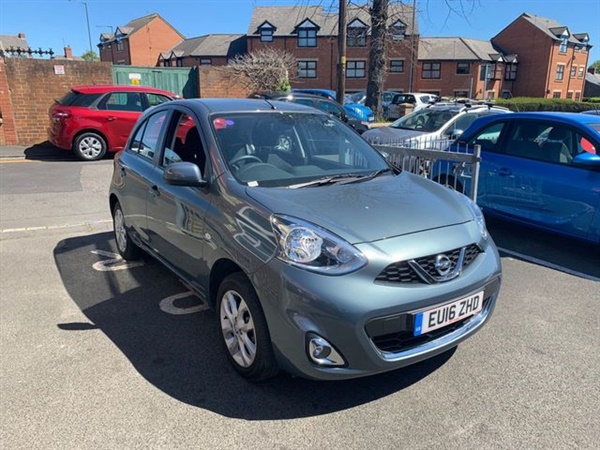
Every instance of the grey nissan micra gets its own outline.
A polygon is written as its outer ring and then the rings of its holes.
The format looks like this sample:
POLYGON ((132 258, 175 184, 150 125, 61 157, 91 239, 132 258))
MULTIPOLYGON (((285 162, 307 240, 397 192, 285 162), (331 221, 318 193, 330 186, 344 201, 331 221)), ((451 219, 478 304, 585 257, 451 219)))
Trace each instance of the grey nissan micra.
POLYGON ((215 311, 225 353, 239 374, 253 380, 265 380, 281 370, 312 379, 349 379, 396 369, 447 351, 483 327, 493 311, 501 283, 501 261, 479 209, 467 196, 392 166, 359 135, 333 117, 307 106, 266 100, 240 99, 197 99, 168 102, 146 111, 134 128, 125 149, 116 155, 109 199, 118 250, 124 259, 135 259, 143 249, 170 269, 215 311))

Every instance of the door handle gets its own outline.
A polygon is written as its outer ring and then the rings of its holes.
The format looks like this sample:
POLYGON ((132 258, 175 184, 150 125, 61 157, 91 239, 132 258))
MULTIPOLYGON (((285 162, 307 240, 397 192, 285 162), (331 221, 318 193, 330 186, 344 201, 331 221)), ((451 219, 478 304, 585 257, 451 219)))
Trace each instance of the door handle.
POLYGON ((108 121, 112 121, 116 120, 116 117, 114 116, 109 116, 105 119, 108 121))
POLYGON ((510 176, 512 173, 512 171, 508 168, 502 168, 497 171, 498 175, 502 177, 510 176))
POLYGON ((149 188, 149 194, 153 197, 157 197, 161 194, 157 185, 154 185, 149 188))

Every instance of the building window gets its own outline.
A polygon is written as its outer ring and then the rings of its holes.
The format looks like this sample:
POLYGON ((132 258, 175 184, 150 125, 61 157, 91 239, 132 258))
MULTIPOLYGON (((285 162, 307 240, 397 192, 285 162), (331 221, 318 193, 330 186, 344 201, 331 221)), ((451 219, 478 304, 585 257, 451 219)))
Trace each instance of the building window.
POLYGON ((209 58, 201 58, 199 62, 201 66, 202 65, 212 65, 212 60, 209 58))
POLYGON ((163 60, 163 67, 171 67, 171 61, 170 59, 167 59, 163 60))
POLYGON ((512 81, 516 80, 517 70, 517 64, 512 63, 506 65, 505 74, 504 79, 507 80, 512 81))
POLYGON ((406 33, 406 25, 405 25, 401 22, 396 22, 391 28, 391 32, 392 40, 395 41, 401 41, 405 39, 406 33))
POLYGON ((298 61, 298 78, 317 78, 317 61, 298 61))
POLYGON ((571 100, 573 97, 573 91, 568 91, 566 97, 567 99, 571 100))
POLYGON ((124 47, 124 46, 122 41, 117 41, 116 45, 116 49, 118 53, 119 52, 123 51, 124 47))
POLYGON ((403 73, 404 71, 404 60, 391 60, 390 63, 390 72, 393 73, 403 73))
POLYGON ((367 28, 360 20, 355 20, 349 24, 347 28, 347 47, 365 47, 366 45, 367 28))
POLYGON ((458 62, 456 66, 456 73, 457 75, 468 74, 470 73, 470 63, 466 62, 458 62))
POLYGON ((176 60, 176 67, 183 67, 183 58, 178 57, 176 60))
POLYGON ((502 98, 505 99, 509 99, 513 96, 512 95, 511 91, 507 90, 503 90, 502 93, 502 98))
POLYGON ((459 98, 469 98, 469 92, 466 90, 454 90, 454 97, 459 98))
POLYGON ((571 79, 572 78, 576 77, 577 71, 577 66, 571 66, 570 75, 571 79))
POLYGON ((490 64, 485 64, 480 66, 480 76, 479 80, 482 81, 486 81, 492 78, 493 74, 493 66, 490 64))
POLYGON ((269 27, 264 27, 260 29, 260 41, 263 42, 273 42, 273 28, 269 27))
POLYGON ((567 51, 568 42, 568 38, 567 36, 563 36, 560 43, 559 52, 562 53, 566 53, 567 51))
POLYGON ((364 61, 348 61, 346 69, 346 78, 365 78, 365 74, 366 62, 364 61))
POLYGON ((580 66, 579 69, 578 77, 581 78, 585 77, 584 76, 585 67, 584 66, 580 66))
POLYGON ((577 103, 580 99, 581 101, 581 92, 577 91, 575 93, 575 100, 577 103))
POLYGON ((437 62, 428 63, 424 61, 423 65, 422 76, 423 79, 441 79, 441 63, 437 62))
POLYGON ((561 97, 561 91, 553 91, 553 93, 552 98, 555 99, 560 99, 561 97))
POLYGON ((317 47, 317 28, 300 28, 298 31, 298 47, 317 47))
POLYGON ((566 66, 558 64, 560 65, 557 65, 556 75, 555 77, 556 81, 562 81, 564 78, 565 67, 566 66))

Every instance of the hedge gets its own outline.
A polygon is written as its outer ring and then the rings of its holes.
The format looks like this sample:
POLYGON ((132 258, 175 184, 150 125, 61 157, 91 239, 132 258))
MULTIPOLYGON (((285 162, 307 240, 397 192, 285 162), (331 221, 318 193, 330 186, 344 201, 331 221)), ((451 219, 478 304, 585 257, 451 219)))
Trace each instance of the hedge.
POLYGON ((598 104, 593 101, 577 102, 571 100, 559 99, 534 98, 528 97, 516 97, 509 99, 497 99, 495 103, 499 106, 503 106, 515 112, 538 111, 550 111, 573 112, 579 112, 592 109, 598 109, 598 104))

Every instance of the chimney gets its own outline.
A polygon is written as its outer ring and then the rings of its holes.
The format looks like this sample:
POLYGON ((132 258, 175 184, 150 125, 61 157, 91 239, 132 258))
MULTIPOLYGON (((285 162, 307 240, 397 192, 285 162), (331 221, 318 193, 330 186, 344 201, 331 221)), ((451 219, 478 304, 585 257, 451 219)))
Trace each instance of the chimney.
POLYGON ((70 46, 66 46, 65 48, 64 46, 64 57, 67 59, 73 59, 72 50, 70 46))
POLYGON ((20 39, 25 39, 26 37, 25 33, 18 33, 17 37, 20 39))

